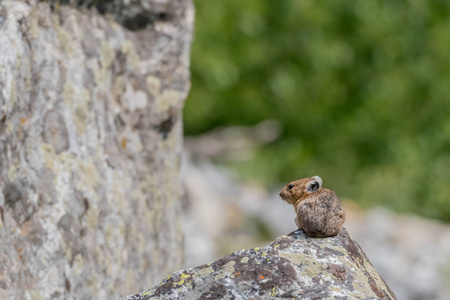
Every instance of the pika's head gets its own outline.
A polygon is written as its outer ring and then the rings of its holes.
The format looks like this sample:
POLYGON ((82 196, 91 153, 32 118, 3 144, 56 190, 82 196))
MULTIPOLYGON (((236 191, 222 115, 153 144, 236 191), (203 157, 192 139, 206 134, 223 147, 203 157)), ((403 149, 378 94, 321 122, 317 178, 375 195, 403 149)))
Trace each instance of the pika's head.
POLYGON ((279 195, 282 199, 288 203, 293 205, 300 201, 300 202, 319 190, 322 185, 322 179, 318 176, 308 177, 304 178, 291 182, 285 186, 284 186, 279 195))

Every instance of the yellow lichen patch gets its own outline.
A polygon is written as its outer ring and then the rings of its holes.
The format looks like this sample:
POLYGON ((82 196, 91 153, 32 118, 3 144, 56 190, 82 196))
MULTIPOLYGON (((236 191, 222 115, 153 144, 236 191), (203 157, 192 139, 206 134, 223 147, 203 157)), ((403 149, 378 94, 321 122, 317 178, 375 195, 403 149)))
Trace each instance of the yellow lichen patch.
MULTIPOLYGON (((119 170, 114 170, 116 171, 112 171, 111 176, 112 179, 108 189, 110 191, 107 196, 107 201, 116 208, 120 216, 128 216, 131 203, 125 195, 125 191, 131 187, 131 181, 130 177, 119 170)), ((151 210, 146 210, 147 213, 151 210)))
POLYGON ((290 261, 297 265, 298 265, 307 259, 308 259, 308 256, 300 253, 281 252, 280 254, 279 252, 279 256, 289 260, 290 261))
POLYGON ((8 170, 8 177, 11 182, 14 182, 16 178, 16 167, 12 164, 11 164, 8 170))
POLYGON ((74 155, 68 152, 64 151, 59 154, 55 159, 55 163, 57 163, 58 169, 67 173, 72 173, 73 167, 76 163, 78 158, 74 155))
POLYGON ((58 173, 58 168, 56 164, 56 154, 54 149, 52 145, 47 143, 42 143, 41 146, 41 150, 44 161, 44 165, 55 173, 58 173))
POLYGON ((89 101, 90 103, 90 94, 89 90, 85 89, 81 90, 81 95, 78 94, 73 86, 69 84, 64 84, 63 97, 64 103, 70 108, 72 118, 78 134, 84 134, 87 130, 88 106, 89 101))
MULTIPOLYGON (((72 250, 66 243, 62 238, 61 243, 61 247, 63 252, 64 252, 67 259, 69 262, 72 258, 72 250)), ((63 231, 61 228, 60 231, 61 235, 63 232, 63 231)))
POLYGON ((68 56, 71 56, 73 50, 71 45, 73 44, 72 42, 72 38, 69 32, 67 32, 64 28, 60 26, 60 20, 58 15, 56 14, 52 14, 52 23, 53 27, 55 30, 60 44, 68 56))
POLYGON ((192 275, 182 273, 181 275, 181 279, 186 279, 190 277, 192 275))
POLYGON ((10 89, 10 104, 9 102, 11 109, 14 105, 16 100, 16 88, 17 90, 16 84, 16 80, 14 78, 11 80, 10 89))
POLYGON ((114 53, 113 51, 107 42, 103 42, 101 47, 100 60, 101 66, 106 69, 107 68, 108 68, 111 66, 114 59, 114 53))
POLYGON ((73 265, 72 269, 76 275, 80 275, 84 269, 84 262, 83 258, 81 254, 76 254, 74 258, 73 265))
POLYGON ((256 251, 259 251, 261 249, 257 247, 253 249, 256 251))
POLYGON ((103 82, 107 81, 108 77, 108 72, 107 70, 103 68, 98 68, 100 69, 95 70, 94 75, 96 82, 100 83, 103 82))
POLYGON ((342 288, 336 286, 332 286, 332 285, 327 288, 331 291, 339 292, 342 292, 342 288))
POLYGON ((121 49, 123 53, 125 53, 128 57, 128 61, 132 67, 137 67, 139 66, 140 59, 138 55, 135 50, 134 44, 130 40, 126 40, 122 45, 121 49))
POLYGON ((9 296, 8 292, 5 290, 0 288, 0 299, 8 300, 10 299, 9 296))
POLYGON ((33 39, 37 39, 39 35, 39 24, 38 22, 39 18, 39 14, 37 10, 33 10, 31 13, 29 20, 30 20, 30 30, 29 28, 31 38, 33 39))
POLYGON ((311 278, 316 277, 326 269, 326 266, 321 265, 314 256, 308 255, 309 254, 298 253, 282 252, 278 255, 283 258, 287 259, 292 262, 296 265, 298 265, 302 267, 302 272, 311 278))
POLYGON ((175 284, 180 285, 184 284, 184 280, 183 279, 181 280, 177 283, 175 284))
POLYGON ((276 293, 276 288, 275 286, 272 290, 272 292, 271 296, 274 297, 275 297, 276 293))
POLYGON ((41 292, 36 290, 32 290, 30 291, 31 297, 34 300, 45 300, 45 298, 39 293, 41 292))
POLYGON ((231 273, 234 273, 234 266, 236 262, 235 261, 231 261, 227 263, 226 263, 219 272, 218 271, 215 277, 214 275, 214 279, 217 280, 224 278, 227 276, 231 275, 231 273))
POLYGON ((24 80, 24 85, 27 92, 30 92, 32 88, 33 83, 32 82, 32 76, 33 72, 31 70, 30 59, 27 58, 24 63, 25 64, 26 72, 24 80))
POLYGON ((277 244, 273 246, 275 247, 273 248, 277 248, 281 245, 277 244))
POLYGON ((8 120, 5 124, 5 126, 4 133, 7 134, 11 134, 13 131, 13 124, 9 121, 8 120))
POLYGON ((170 107, 178 107, 181 103, 181 102, 184 98, 184 94, 178 91, 174 90, 166 89, 161 94, 156 96, 156 104, 159 110, 163 111, 167 111, 170 107))
POLYGON ((194 279, 202 278, 207 276, 214 272, 213 268, 211 267, 206 267, 208 268, 204 268, 195 273, 193 276, 194 279))
POLYGON ((151 95, 155 96, 160 94, 161 84, 161 82, 159 78, 154 76, 147 76, 146 78, 147 88, 151 95))
POLYGON ((121 75, 116 78, 116 79, 113 86, 113 90, 114 94, 119 95, 121 95, 125 90, 126 86, 126 82, 123 76, 121 75))
POLYGON ((87 130, 88 107, 88 105, 90 101, 90 94, 89 90, 85 89, 83 89, 79 101, 78 101, 74 116, 75 116, 74 121, 78 134, 84 134, 87 130))
POLYGON ((97 197, 97 193, 95 189, 99 181, 99 173, 96 166, 93 162, 91 158, 85 160, 77 158, 77 162, 78 172, 78 181, 75 187, 80 191, 84 191, 89 193, 93 197, 97 197))
POLYGON ((90 205, 89 209, 86 214, 86 218, 87 226, 88 229, 93 230, 97 224, 98 220, 98 210, 96 206, 90 205))
POLYGON ((63 97, 64 103, 70 108, 72 108, 73 107, 76 100, 75 97, 75 90, 73 86, 69 84, 66 83, 64 86, 62 95, 63 97))
POLYGON ((247 263, 249 261, 249 257, 243 257, 240 262, 243 263, 247 263))

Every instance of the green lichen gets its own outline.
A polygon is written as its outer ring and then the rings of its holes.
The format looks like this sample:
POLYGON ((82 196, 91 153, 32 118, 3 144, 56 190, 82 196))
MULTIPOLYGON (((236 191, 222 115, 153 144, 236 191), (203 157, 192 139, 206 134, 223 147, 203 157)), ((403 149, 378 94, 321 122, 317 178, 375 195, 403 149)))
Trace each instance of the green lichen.
POLYGON ((8 170, 8 177, 11 182, 14 182, 16 178, 17 173, 16 171, 16 167, 12 164, 11 164, 8 170))
POLYGON ((279 256, 289 260, 290 261, 292 261, 295 265, 299 265, 304 261, 307 259, 309 259, 308 256, 300 253, 282 252, 281 253, 280 251, 279 256))
POLYGON ((210 267, 204 268, 202 269, 197 272, 193 275, 193 278, 196 279, 203 278, 210 275, 210 274, 214 272, 214 270, 213 268, 209 266, 210 267))
POLYGON ((73 52, 72 46, 73 42, 72 41, 72 37, 70 33, 62 27, 60 25, 60 20, 58 15, 57 14, 53 14, 51 15, 53 28, 55 29, 57 36, 58 39, 67 56, 71 56, 73 52))
POLYGON ((223 266, 221 270, 217 272, 217 273, 214 277, 215 280, 219 280, 231 275, 231 273, 234 273, 234 266, 236 262, 234 261, 230 261, 223 266))
POLYGON ((72 269, 73 271, 76 275, 80 275, 84 269, 84 260, 81 254, 78 254, 74 257, 72 269))
POLYGON ((16 80, 14 79, 12 79, 11 82, 10 99, 10 107, 12 108, 14 105, 16 100, 17 88, 16 80))
POLYGON ((107 42, 103 42, 101 47, 100 58, 100 62, 102 67, 106 69, 110 67, 112 64, 114 60, 114 52, 107 42))
POLYGON ((114 82, 113 89, 114 94, 119 95, 123 94, 125 90, 126 86, 126 81, 124 77, 124 76, 121 75, 117 77, 114 82))
POLYGON ((40 149, 41 147, 42 158, 43 156, 44 161, 44 165, 55 173, 59 173, 59 167, 58 169, 56 158, 56 154, 54 149, 52 145, 47 143, 42 143, 40 149))
POLYGON ((31 296, 32 299, 35 300, 45 300, 45 298, 41 295, 40 291, 35 290, 31 290, 30 292, 31 296))
POLYGON ((160 94, 161 90, 161 81, 158 77, 152 76, 147 76, 146 78, 147 88, 151 95, 155 96, 160 94))
POLYGON ((65 83, 62 96, 65 104, 69 107, 71 114, 73 122, 79 135, 86 133, 87 129, 87 123, 90 98, 90 92, 86 89, 82 89, 79 94, 73 85, 65 83))
POLYGON ((78 180, 76 186, 78 190, 87 192, 93 197, 98 198, 97 194, 96 187, 99 183, 100 177, 97 167, 93 162, 92 158, 86 159, 82 159, 77 157, 74 162, 78 170, 77 173, 78 180))
POLYGON ((155 97, 156 99, 156 104, 157 108, 161 111, 167 111, 169 108, 174 107, 178 107, 181 105, 181 101, 184 99, 184 95, 180 92, 176 90, 166 89, 160 94, 155 97))
POLYGON ((296 265, 302 267, 302 272, 308 276, 308 277, 313 278, 319 276, 323 271, 327 267, 321 265, 314 256, 302 253, 280 252, 279 256, 287 259, 292 262, 296 265))
POLYGON ((38 11, 33 10, 31 13, 29 18, 30 22, 30 30, 29 30, 31 38, 35 40, 38 38, 39 34, 39 15, 38 11))
POLYGON ((139 66, 140 62, 140 59, 137 53, 136 52, 133 42, 129 40, 126 40, 122 45, 121 49, 123 53, 125 53, 126 54, 128 58, 128 62, 129 62, 131 66, 135 67, 135 68, 139 66))
MULTIPOLYGON (((0 299, 9 300, 10 298, 8 293, 7 290, 1 289, 0 287, 0 299)), ((1 219, 0 222, 1 224, 1 219)))

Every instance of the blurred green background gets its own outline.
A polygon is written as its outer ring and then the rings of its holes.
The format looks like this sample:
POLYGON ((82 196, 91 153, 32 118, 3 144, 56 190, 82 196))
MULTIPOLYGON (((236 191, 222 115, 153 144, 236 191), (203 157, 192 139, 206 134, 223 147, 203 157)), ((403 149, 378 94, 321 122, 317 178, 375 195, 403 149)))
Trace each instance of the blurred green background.
POLYGON ((251 0, 242 1, 232 0, 220 1, 196 0, 196 21, 195 36, 192 48, 192 89, 185 108, 185 134, 193 136, 207 132, 219 126, 253 125, 267 119, 279 120, 283 130, 281 137, 276 141, 258 148, 251 159, 241 162, 230 162, 225 165, 237 170, 244 179, 258 180, 269 187, 305 176, 320 175, 324 180, 324 185, 335 190, 341 199, 351 199, 365 206, 384 205, 400 212, 412 212, 423 216, 450 221, 450 1, 345 1, 279 0, 273 1, 251 0))

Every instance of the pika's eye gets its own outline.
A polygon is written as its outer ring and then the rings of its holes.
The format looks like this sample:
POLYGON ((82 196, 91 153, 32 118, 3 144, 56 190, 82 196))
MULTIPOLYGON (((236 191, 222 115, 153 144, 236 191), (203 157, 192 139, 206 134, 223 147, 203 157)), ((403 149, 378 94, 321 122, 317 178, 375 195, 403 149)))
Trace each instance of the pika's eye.
POLYGON ((287 187, 290 189, 292 189, 294 186, 295 185, 291 184, 287 187))

